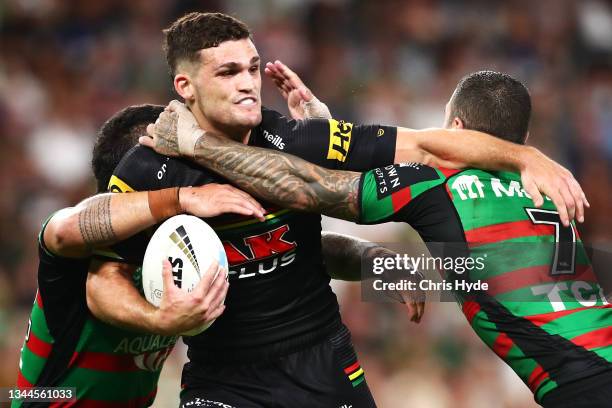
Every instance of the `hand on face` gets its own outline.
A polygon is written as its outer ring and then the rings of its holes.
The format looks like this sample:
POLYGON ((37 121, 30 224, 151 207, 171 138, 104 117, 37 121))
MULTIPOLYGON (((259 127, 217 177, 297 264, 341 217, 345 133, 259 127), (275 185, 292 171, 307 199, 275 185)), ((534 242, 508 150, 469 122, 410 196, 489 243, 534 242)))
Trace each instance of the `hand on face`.
POLYGON ((173 100, 160 115, 155 123, 147 125, 147 132, 148 136, 143 136, 139 138, 139 143, 153 149, 157 152, 161 154, 174 157, 182 155, 193 158, 196 140, 204 133, 198 125, 195 118, 189 109, 183 104, 175 100, 173 100))
POLYGON ((312 92, 304 84, 297 74, 280 61, 276 60, 274 63, 268 62, 265 68, 265 72, 268 77, 273 80, 277 88, 288 104, 288 108, 293 119, 298 119, 318 118, 331 119, 332 117, 328 107, 314 96, 312 92))

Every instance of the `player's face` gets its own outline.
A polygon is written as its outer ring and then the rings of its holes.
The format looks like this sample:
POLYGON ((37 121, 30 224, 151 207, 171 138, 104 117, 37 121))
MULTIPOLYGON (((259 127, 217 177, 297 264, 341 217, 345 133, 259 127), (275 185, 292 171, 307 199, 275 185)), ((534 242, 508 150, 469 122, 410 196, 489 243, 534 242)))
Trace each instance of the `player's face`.
POLYGON ((220 130, 229 130, 233 133, 238 130, 249 130, 261 123, 261 89, 260 58, 254 45, 250 39, 223 42, 217 47, 208 48, 201 51, 201 63, 198 67, 194 80, 195 109, 200 111, 204 126, 208 125, 220 130))

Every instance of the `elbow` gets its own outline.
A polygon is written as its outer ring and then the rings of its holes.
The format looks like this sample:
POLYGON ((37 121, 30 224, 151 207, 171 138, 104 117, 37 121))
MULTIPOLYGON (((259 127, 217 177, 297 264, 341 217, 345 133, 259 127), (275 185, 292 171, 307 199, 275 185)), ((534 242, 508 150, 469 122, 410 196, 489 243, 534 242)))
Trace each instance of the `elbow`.
POLYGON ((44 232, 43 238, 45 246, 54 253, 62 255, 70 249, 70 227, 66 224, 69 224, 69 219, 52 219, 47 225, 44 232))

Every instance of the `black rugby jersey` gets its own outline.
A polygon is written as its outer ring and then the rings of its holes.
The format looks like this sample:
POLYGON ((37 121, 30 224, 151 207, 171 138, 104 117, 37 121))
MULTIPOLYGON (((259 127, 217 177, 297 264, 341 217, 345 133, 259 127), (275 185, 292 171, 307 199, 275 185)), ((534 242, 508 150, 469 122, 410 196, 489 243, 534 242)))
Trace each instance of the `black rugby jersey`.
MULTIPOLYGON (((230 214, 207 220, 222 240, 228 257, 230 288, 227 295, 225 312, 209 329, 200 335, 185 339, 190 359, 198 361, 247 361, 286 354, 310 345, 322 339, 340 324, 337 300, 329 285, 330 278, 325 271, 322 257, 320 236, 321 228, 319 214, 300 213, 262 203, 267 210, 266 221, 230 214)), ((249 139, 249 145, 275 149, 300 156, 325 167, 352 170, 362 170, 393 162, 395 151, 396 128, 376 125, 355 125, 334 120, 317 120, 301 121, 289 120, 278 113, 264 108, 262 123, 253 130, 249 139)), ((186 160, 162 156, 147 148, 136 146, 126 154, 114 172, 109 185, 111 191, 155 190, 175 186, 194 186, 209 183, 228 183, 225 179, 186 160)), ((147 241, 145 233, 114 247, 115 252, 127 262, 140 264, 147 241)))

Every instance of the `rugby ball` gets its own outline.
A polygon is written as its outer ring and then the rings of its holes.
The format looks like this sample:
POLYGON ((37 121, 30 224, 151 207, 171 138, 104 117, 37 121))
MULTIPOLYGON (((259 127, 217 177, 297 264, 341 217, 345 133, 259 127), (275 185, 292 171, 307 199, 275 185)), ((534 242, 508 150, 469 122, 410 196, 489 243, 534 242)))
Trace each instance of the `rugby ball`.
MULTIPOLYGON (((164 289, 162 274, 162 260, 168 259, 172 267, 174 285, 187 292, 191 292, 199 282, 214 259, 227 270, 228 262, 222 243, 212 228, 204 221, 194 216, 188 215, 178 215, 170 218, 160 225, 153 235, 148 244, 144 257, 142 269, 142 285, 145 297, 149 302, 157 307, 160 305, 164 289)), ((182 334, 184 335, 196 335, 207 329, 212 322, 182 334)))

